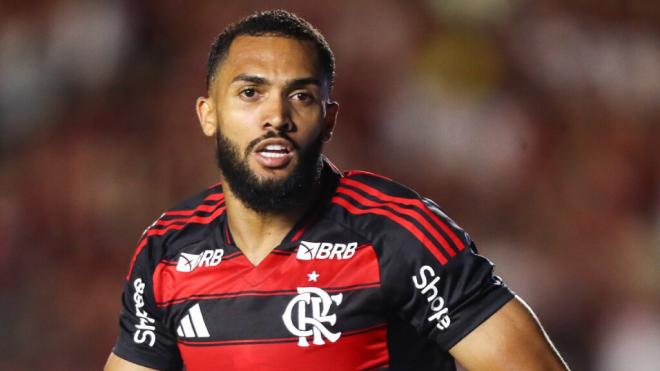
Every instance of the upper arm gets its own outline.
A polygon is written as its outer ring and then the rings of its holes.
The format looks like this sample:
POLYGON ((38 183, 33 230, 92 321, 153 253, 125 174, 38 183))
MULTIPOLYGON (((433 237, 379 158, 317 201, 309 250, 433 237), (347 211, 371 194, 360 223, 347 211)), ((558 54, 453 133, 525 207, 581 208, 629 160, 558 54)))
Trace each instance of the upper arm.
POLYGON ((468 370, 567 370, 567 367, 550 341, 532 312, 520 298, 516 297, 505 305, 451 348, 450 352, 455 359, 468 370))
POLYGON ((148 368, 128 361, 121 358, 113 353, 111 353, 108 359, 104 368, 104 371, 157 371, 156 369, 148 368))
MULTIPOLYGON (((139 245, 122 294, 122 306, 119 318, 119 336, 111 352, 121 359, 155 369, 171 370, 170 369, 181 369, 182 361, 177 345, 177 336, 166 320, 166 313, 156 305, 154 294, 155 290, 153 276, 154 268, 161 259, 162 251, 154 241, 145 238, 139 245)), ((111 356, 110 360, 121 365, 125 364, 111 356)))
MULTIPOLYGON (((493 274, 493 265, 488 259, 477 254, 475 245, 461 229, 453 226, 449 233, 454 233, 457 241, 454 247, 453 256, 446 254, 446 261, 438 260, 431 250, 434 246, 428 248, 403 234, 390 237, 385 242, 381 254, 381 274, 382 286, 387 305, 394 314, 414 327, 420 335, 436 342, 441 350, 447 351, 466 335, 513 298, 513 294, 499 278, 493 274)), ((453 241, 450 235, 447 240, 453 241)))

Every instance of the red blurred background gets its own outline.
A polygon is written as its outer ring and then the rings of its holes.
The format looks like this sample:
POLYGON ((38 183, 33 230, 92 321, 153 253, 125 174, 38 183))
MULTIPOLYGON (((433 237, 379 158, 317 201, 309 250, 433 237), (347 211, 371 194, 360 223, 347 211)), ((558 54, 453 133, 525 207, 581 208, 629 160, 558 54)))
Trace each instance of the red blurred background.
POLYGON ((326 153, 339 167, 377 171, 412 187, 437 201, 476 240, 481 252, 494 260, 498 272, 535 310, 558 347, 574 370, 653 370, 660 364, 660 51, 660 3, 651 1, 397 0, 275 1, 180 1, 9 0, 0 4, 0 339, 0 370, 85 370, 101 368, 117 336, 121 286, 138 236, 163 210, 219 180, 213 158, 213 143, 201 135, 194 112, 194 98, 204 94, 205 63, 210 42, 228 23, 259 9, 278 8, 293 10, 320 28, 332 46, 338 59, 335 98, 340 104, 339 125, 326 153))

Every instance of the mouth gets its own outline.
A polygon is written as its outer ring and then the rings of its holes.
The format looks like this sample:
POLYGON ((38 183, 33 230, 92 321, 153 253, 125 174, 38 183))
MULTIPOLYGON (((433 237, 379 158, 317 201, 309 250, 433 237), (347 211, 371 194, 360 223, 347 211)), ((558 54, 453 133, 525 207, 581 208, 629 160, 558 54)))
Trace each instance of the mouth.
POLYGON ((285 139, 279 138, 271 138, 261 141, 254 149, 254 153, 256 154, 257 162, 264 167, 270 169, 280 169, 286 167, 291 161, 295 152, 295 149, 291 142, 285 139))

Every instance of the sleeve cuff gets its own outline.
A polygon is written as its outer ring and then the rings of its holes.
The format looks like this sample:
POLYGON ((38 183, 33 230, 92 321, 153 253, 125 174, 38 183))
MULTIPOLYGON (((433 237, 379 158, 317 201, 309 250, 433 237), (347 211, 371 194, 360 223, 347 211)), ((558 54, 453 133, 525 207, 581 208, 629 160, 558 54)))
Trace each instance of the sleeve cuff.
POLYGON ((443 349, 448 350, 470 333, 516 296, 508 287, 502 285, 500 286, 495 286, 495 289, 491 290, 485 295, 480 298, 479 303, 476 303, 469 308, 465 308, 460 315, 456 315, 455 320, 455 327, 449 334, 445 334, 440 338, 444 339, 440 343, 443 349))

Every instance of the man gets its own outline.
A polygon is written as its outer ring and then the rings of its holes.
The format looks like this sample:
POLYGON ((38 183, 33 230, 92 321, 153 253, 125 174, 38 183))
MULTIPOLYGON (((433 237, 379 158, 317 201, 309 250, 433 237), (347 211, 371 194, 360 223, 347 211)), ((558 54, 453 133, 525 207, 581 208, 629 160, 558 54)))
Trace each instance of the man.
POLYGON ((567 369, 527 306, 493 275, 492 263, 477 254, 473 241, 432 202, 384 177, 360 171, 339 172, 321 153, 323 143, 331 138, 339 106, 329 98, 334 76, 334 57, 324 38, 309 23, 283 10, 255 14, 227 28, 211 48, 207 80, 209 97, 198 98, 196 108, 203 132, 217 141, 217 154, 223 185, 216 185, 167 212, 146 230, 133 257, 124 291, 119 336, 105 370, 187 369, 300 370, 390 369, 395 370, 454 370, 454 359, 470 370, 560 370, 567 369))

